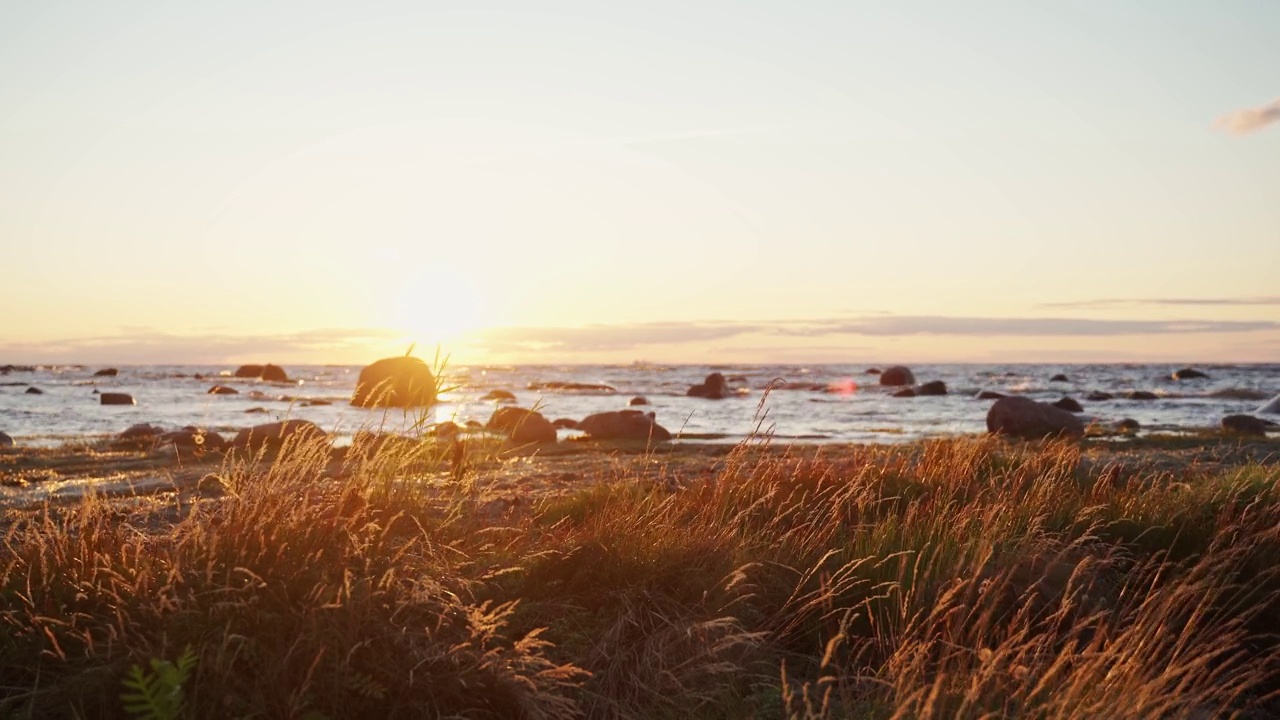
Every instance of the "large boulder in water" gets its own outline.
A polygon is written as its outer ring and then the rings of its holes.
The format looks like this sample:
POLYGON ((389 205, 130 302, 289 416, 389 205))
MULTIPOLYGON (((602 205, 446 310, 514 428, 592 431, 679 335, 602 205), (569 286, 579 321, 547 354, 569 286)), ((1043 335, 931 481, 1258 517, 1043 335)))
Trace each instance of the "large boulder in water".
POLYGON ((1202 379, 1208 378, 1207 374, 1201 371, 1191 368, 1183 368, 1173 372, 1171 376, 1173 380, 1179 380, 1202 379))
POLYGON ((250 365, 242 365, 234 373, 235 377, 240 378, 261 378, 264 366, 255 364, 250 365))
POLYGON ((1265 414, 1280 414, 1280 395, 1278 395, 1262 406, 1258 408, 1255 412, 1265 414))
POLYGON ((730 394, 727 388, 727 383, 725 378, 720 372, 714 372, 705 377, 703 384, 692 386, 686 391, 686 396, 713 399, 721 399, 726 397, 730 394))
POLYGON ((270 382, 290 382, 287 374, 281 367, 272 364, 268 364, 262 367, 262 372, 260 376, 262 380, 270 382))
POLYGON ((1025 439, 1037 439, 1059 436, 1083 436, 1084 422, 1071 412, 1023 397, 1014 396, 999 399, 994 402, 987 415, 986 421, 989 432, 1008 435, 1025 439))
POLYGON ((920 385, 915 388, 917 396, 942 396, 947 394, 946 384, 942 381, 935 380, 920 385))
POLYGON ((522 408, 514 407, 502 407, 494 411, 486 426, 487 429, 507 435, 513 441, 520 444, 535 443, 553 443, 557 441, 556 428, 540 413, 522 408))
POLYGON ((370 408, 393 407, 427 407, 436 402, 436 382, 426 363, 417 357, 403 356, 379 360, 363 369, 359 376, 351 404, 358 407, 370 408))
POLYGON ((672 436, 670 432, 656 423, 656 416, 652 413, 645 413, 634 409, 593 414, 578 422, 577 428, 593 438, 663 442, 671 440, 672 436))
POLYGON ((105 368, 97 371, 93 373, 93 376, 98 377, 114 377, 118 375, 118 368, 105 368))
POLYGON ((100 393, 100 405, 135 405, 136 403, 134 399, 131 395, 124 393, 100 393))
POLYGON ((903 366, 893 366, 884 370, 879 377, 879 384, 883 386, 906 386, 915 384, 915 378, 911 370, 903 366))

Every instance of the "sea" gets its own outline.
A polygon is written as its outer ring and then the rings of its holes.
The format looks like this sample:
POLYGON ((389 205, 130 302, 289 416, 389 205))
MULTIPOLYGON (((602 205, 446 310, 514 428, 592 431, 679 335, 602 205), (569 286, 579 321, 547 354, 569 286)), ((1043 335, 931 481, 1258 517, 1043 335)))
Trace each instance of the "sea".
MULTIPOLYGON (((918 383, 941 380, 948 390, 944 396, 894 397, 895 388, 882 386, 870 366, 845 364, 633 365, 521 365, 446 367, 441 402, 428 410, 367 410, 348 404, 362 366, 285 365, 288 383, 236 378, 234 365, 118 365, 116 376, 96 376, 102 365, 0 366, 0 429, 19 445, 43 447, 113 435, 141 422, 172 429, 193 425, 229 434, 253 425, 293 418, 312 420, 344 444, 360 429, 413 434, 445 421, 483 426, 501 402, 485 398, 494 389, 512 393, 517 406, 536 409, 549 419, 580 419, 592 413, 631 408, 655 413, 657 422, 684 441, 734 443, 750 438, 770 438, 773 443, 896 443, 983 432, 990 401, 975 397, 984 390, 1052 402, 1066 396, 1081 402, 1084 419, 1109 424, 1126 418, 1138 421, 1142 433, 1179 433, 1217 425, 1224 415, 1255 412, 1280 392, 1280 364, 1206 364, 1190 366, 1208 375, 1204 379, 1176 380, 1171 375, 1182 366, 1151 364, 923 364, 909 365, 918 383), (717 400, 686 396, 686 391, 714 371, 727 377, 734 396, 717 400), (104 392, 122 392, 133 396, 135 405, 101 405, 98 397, 104 392), (214 384, 233 388, 237 394, 208 394, 214 384), (1126 399, 1131 391, 1153 392, 1155 399, 1126 399), (1113 400, 1087 400, 1090 393, 1108 393, 1113 400)), ((563 440, 577 435, 575 430, 561 430, 563 440)))

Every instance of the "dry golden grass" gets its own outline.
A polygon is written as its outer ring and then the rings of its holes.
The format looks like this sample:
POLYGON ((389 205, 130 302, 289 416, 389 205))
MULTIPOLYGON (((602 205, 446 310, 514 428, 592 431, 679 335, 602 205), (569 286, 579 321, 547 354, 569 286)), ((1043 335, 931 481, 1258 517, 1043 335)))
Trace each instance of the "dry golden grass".
POLYGON ((640 454, 608 464, 611 482, 564 497, 526 502, 497 515, 479 501, 486 465, 478 461, 443 491, 420 480, 449 468, 452 449, 446 444, 397 442, 355 447, 337 473, 323 444, 296 442, 274 457, 231 458, 221 467, 216 491, 167 516, 127 511, 106 500, 8 513, 0 580, 0 717, 123 717, 121 682, 129 666, 194 650, 198 660, 185 697, 192 717, 739 718, 1156 718, 1269 717, 1278 679, 1280 467, 1265 463, 1151 469, 1097 461, 1072 444, 1010 444, 985 437, 876 448, 770 448, 746 442, 718 460, 714 474, 685 482, 634 482, 625 468, 654 459, 640 454))

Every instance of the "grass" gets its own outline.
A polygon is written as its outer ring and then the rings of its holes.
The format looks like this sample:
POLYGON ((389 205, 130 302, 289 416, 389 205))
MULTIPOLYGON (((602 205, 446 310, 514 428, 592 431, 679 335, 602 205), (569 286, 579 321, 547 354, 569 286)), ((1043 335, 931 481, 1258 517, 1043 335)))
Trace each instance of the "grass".
POLYGON ((1088 444, 1016 444, 976 437, 889 447, 776 447, 746 442, 718 457, 714 474, 682 483, 640 483, 627 474, 628 463, 663 456, 620 454, 600 466, 609 481, 566 497, 523 503, 496 513, 483 502, 484 462, 430 493, 417 478, 448 469, 452 450, 445 442, 360 443, 342 455, 340 474, 324 445, 299 441, 274 457, 230 458, 217 476, 222 496, 195 501, 171 522, 100 499, 7 514, 0 576, 0 717, 127 717, 120 698, 130 667, 195 652, 195 669, 182 692, 191 717, 728 718, 1270 718, 1280 681, 1276 627, 1280 626, 1280 467, 1264 459, 1170 467, 1090 461, 1088 444))

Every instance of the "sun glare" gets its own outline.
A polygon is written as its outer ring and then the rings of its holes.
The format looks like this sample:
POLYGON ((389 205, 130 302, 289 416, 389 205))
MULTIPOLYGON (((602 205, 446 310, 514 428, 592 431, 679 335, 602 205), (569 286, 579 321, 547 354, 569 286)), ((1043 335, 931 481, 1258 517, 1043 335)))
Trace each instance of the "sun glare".
POLYGON ((487 325, 486 299, 472 277, 449 268, 442 268, 430 273, 425 273, 392 292, 395 299, 389 313, 394 328, 405 332, 405 339, 415 342, 421 347, 440 344, 447 346, 459 343, 467 335, 483 328, 487 325))

